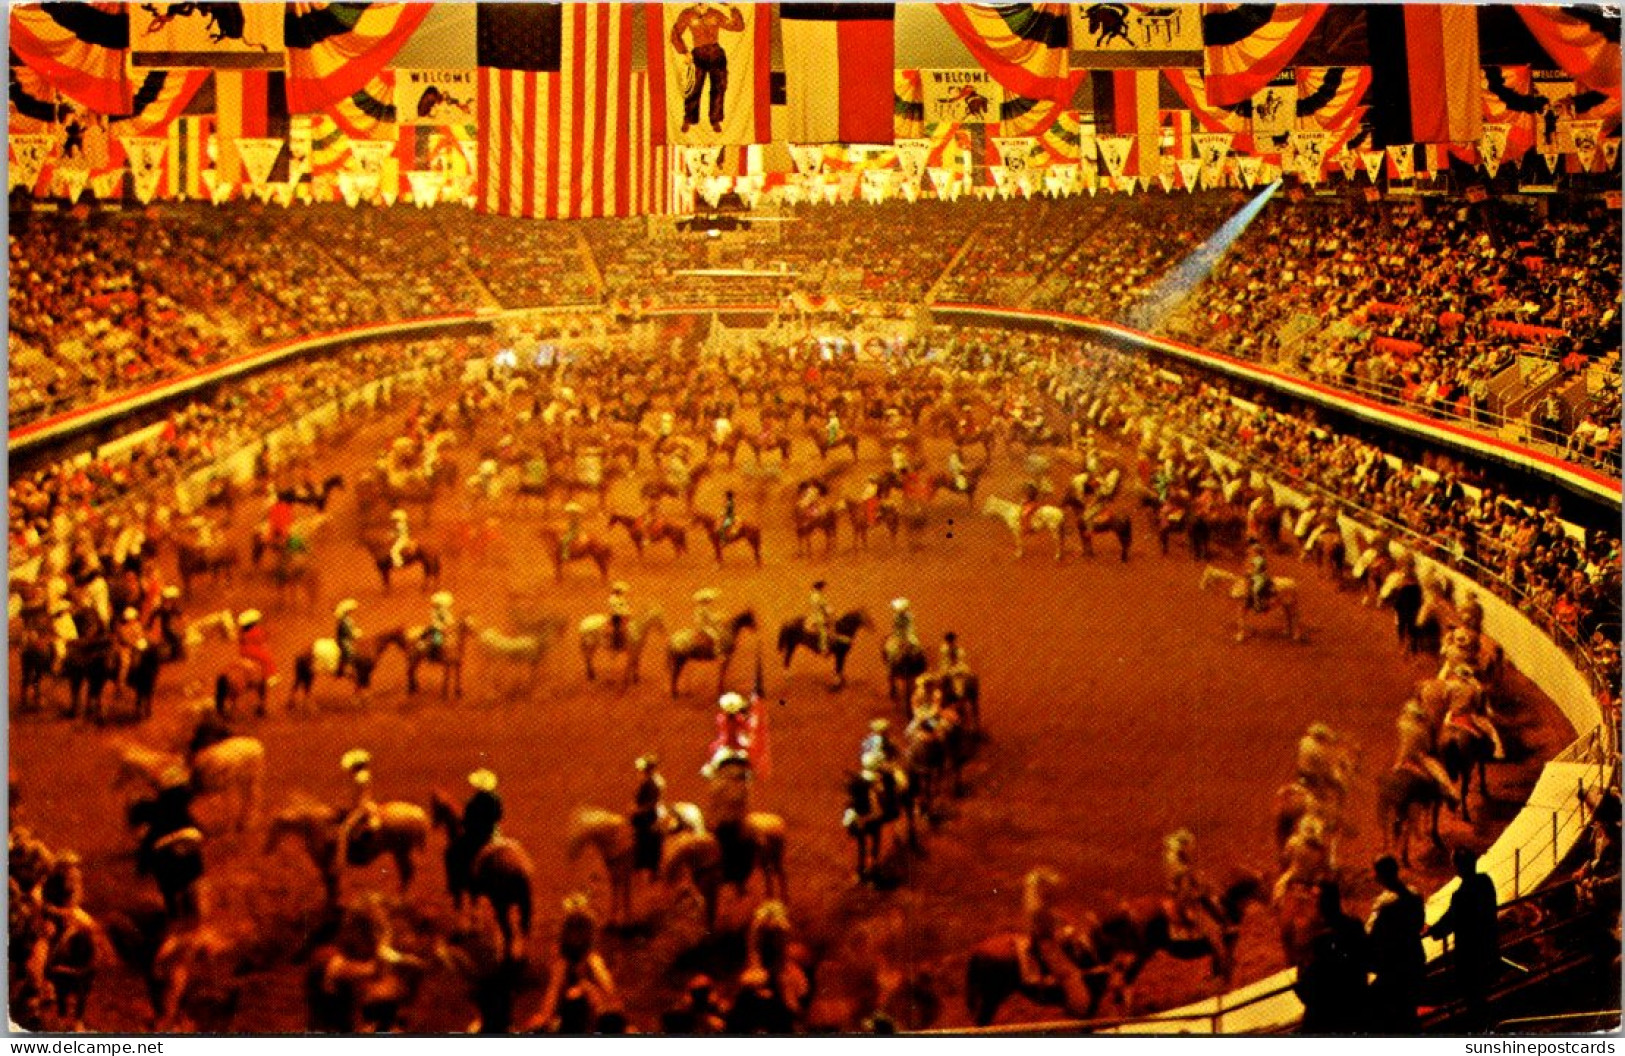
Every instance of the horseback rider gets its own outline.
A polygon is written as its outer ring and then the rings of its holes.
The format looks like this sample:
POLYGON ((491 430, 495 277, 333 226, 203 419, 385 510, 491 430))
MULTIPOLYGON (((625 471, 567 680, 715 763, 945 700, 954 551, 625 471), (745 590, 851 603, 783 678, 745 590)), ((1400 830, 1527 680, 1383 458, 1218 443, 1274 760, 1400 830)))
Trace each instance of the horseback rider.
POLYGON ((65 598, 53 602, 50 609, 52 637, 53 673, 60 673, 67 654, 69 643, 79 639, 78 627, 74 617, 73 605, 65 598))
POLYGON ((295 508, 286 495, 280 492, 273 492, 273 498, 266 515, 266 539, 272 551, 285 551, 291 538, 295 517, 295 508))
POLYGON ((835 408, 832 406, 829 411, 825 425, 825 449, 833 448, 842 437, 843 429, 835 408))
POLYGON ((1266 610, 1269 599, 1273 592, 1273 581, 1268 571, 1266 555, 1263 545, 1255 542, 1249 546, 1247 569, 1248 596, 1250 607, 1255 611, 1261 612, 1266 610))
POLYGON ((877 521, 880 505, 880 492, 879 481, 876 475, 871 474, 865 480, 858 497, 862 510, 864 523, 873 524, 877 521))
POLYGON ((625 649, 628 625, 633 611, 628 599, 629 585, 625 581, 616 581, 612 584, 607 605, 611 629, 610 647, 615 650, 625 649))
POLYGON ((809 982, 804 972, 792 957, 792 930, 786 909, 782 902, 775 900, 762 903, 754 913, 747 932, 748 957, 727 1022, 728 1032, 740 1034, 790 1034, 801 1024, 811 995, 809 982))
POLYGON ((825 581, 821 579, 812 584, 808 602, 808 613, 804 621, 807 634, 815 638, 817 652, 823 654, 829 652, 829 637, 830 613, 824 593, 825 581))
POLYGON ((412 544, 409 532, 407 515, 404 509, 396 508, 390 513, 394 534, 389 553, 392 565, 396 568, 401 568, 412 544))
POLYGON ((707 587, 695 592, 692 599, 695 606, 694 613, 695 624, 697 631, 709 637, 715 650, 720 651, 722 629, 712 605, 720 598, 720 592, 715 588, 707 587))
POLYGON ((900 478, 907 477, 911 472, 913 467, 907 452, 902 445, 898 444, 893 446, 890 452, 890 459, 892 471, 900 478))
POLYGON ((628 818, 634 830, 634 869, 644 869, 652 874, 658 871, 662 855, 666 810, 663 800, 666 785, 663 776, 658 773, 659 759, 652 753, 638 758, 634 764, 641 777, 635 790, 633 808, 628 818))
POLYGON ((1053 869, 1041 867, 1032 870, 1025 876, 1023 886, 1023 912, 1027 927, 1026 941, 1017 944, 1017 956, 1022 984, 1033 989, 1054 983, 1054 970, 1069 963, 1057 944, 1059 921, 1052 905, 1052 892, 1061 879, 1053 869))
POLYGON ((275 662, 270 650, 267 634, 262 623, 262 615, 256 608, 245 611, 238 616, 238 644, 240 657, 258 664, 265 684, 268 689, 276 682, 275 662))
POLYGON ((1322 721, 1311 724, 1298 743, 1297 752, 1297 775, 1304 786, 1319 795, 1330 795, 1337 804, 1342 802, 1353 766, 1349 753, 1333 730, 1322 721))
POLYGON ((1489 717, 1487 696, 1471 668, 1466 663, 1456 663, 1447 668, 1447 680, 1466 686, 1469 692, 1459 697, 1452 697, 1453 701, 1442 722, 1446 725, 1453 723, 1472 729, 1489 739, 1493 749, 1493 758, 1502 761, 1505 757, 1504 745, 1498 729, 1489 717))
POLYGON ((796 501, 796 513, 804 518, 815 516, 826 493, 825 487, 821 481, 811 479, 802 486, 796 501))
POLYGON ((1435 782, 1449 800, 1455 800, 1455 792, 1447 771, 1440 760, 1433 753, 1435 732, 1431 726, 1426 711, 1416 699, 1407 700, 1397 722, 1398 747, 1394 766, 1395 770, 1407 770, 1435 782))
POLYGON ((180 587, 168 584, 161 589, 157 603, 148 618, 147 626, 150 633, 154 630, 164 644, 166 661, 182 660, 185 654, 184 635, 180 626, 181 615, 180 587))
POLYGON ((962 698, 965 692, 967 678, 972 674, 965 651, 959 643, 956 632, 951 630, 944 635, 944 641, 940 648, 940 664, 939 675, 947 684, 955 700, 962 698))
POLYGON ((363 633, 359 626, 355 614, 360 605, 354 598, 346 598, 335 607, 334 614, 337 621, 334 636, 334 640, 339 652, 339 657, 335 674, 342 677, 356 658, 357 645, 363 633))
MULTIPOLYGON (((884 791, 884 758, 877 752, 865 753, 860 761, 861 769, 849 776, 847 784, 848 804, 843 814, 842 824, 849 832, 857 833, 881 820, 884 791)), ((868 878, 860 876, 860 881, 868 878)))
POLYGON ((147 648, 148 642, 137 610, 133 607, 127 607, 122 611, 119 624, 114 633, 114 638, 119 657, 120 678, 127 673, 140 653, 147 648))
POLYGON ((724 501, 723 510, 718 525, 718 540, 725 543, 732 538, 736 523, 735 494, 733 490, 729 489, 724 491, 724 501))
POLYGON ((661 511, 662 495, 649 495, 641 519, 644 536, 653 539, 663 524, 663 517, 661 511))
POLYGON ((1026 534, 1032 532, 1032 519, 1040 506, 1039 491, 1037 484, 1031 481, 1024 483, 1024 498, 1019 511, 1019 523, 1022 533, 1026 534))
POLYGON ((353 864, 363 864, 371 859, 371 847, 381 827, 380 811, 374 797, 371 768, 372 756, 365 749, 353 749, 341 756, 341 766, 350 776, 354 800, 350 809, 340 824, 334 852, 353 864))
POLYGON ((567 563, 571 558, 571 551, 574 543, 583 536, 581 519, 585 511, 579 503, 573 501, 566 504, 563 510, 566 516, 566 526, 560 538, 560 561, 567 563))
POLYGON ((129 819, 132 825, 144 826, 137 853, 138 870, 151 876, 157 868, 157 853, 177 842, 188 840, 202 841, 202 833, 191 811, 194 793, 188 771, 183 766, 171 766, 161 774, 156 794, 153 798, 141 801, 130 808, 129 819))
POLYGON ((1275 904, 1279 905, 1291 885, 1298 884, 1311 889, 1334 876, 1333 846, 1327 823, 1319 814, 1307 813, 1300 818, 1281 852, 1282 874, 1278 879, 1273 893, 1275 904))
POLYGON ((915 628, 915 620, 909 599, 900 597, 891 602, 893 613, 893 623, 891 638, 895 643, 896 653, 899 655, 909 647, 919 648, 920 644, 915 628))
POLYGON ((442 590, 432 595, 430 600, 431 608, 430 624, 426 627, 419 645, 431 660, 443 659, 445 646, 455 621, 452 609, 455 600, 450 592, 442 590))
POLYGON ((747 700, 738 692, 726 692, 719 697, 716 719, 717 734, 710 747, 710 758, 700 773, 708 779, 714 776, 718 767, 727 762, 741 762, 748 768, 751 764, 751 748, 759 732, 759 719, 747 700))
POLYGON ((957 445, 949 454, 947 460, 947 470, 955 491, 964 492, 968 490, 968 480, 965 466, 960 449, 957 445))
POLYGON ((482 850, 498 838, 498 827, 503 815, 502 801, 496 792, 497 776, 489 768, 479 768, 468 775, 468 782, 473 790, 463 809, 459 840, 455 855, 459 872, 465 881, 471 874, 473 866, 482 850))
POLYGON ((1172 930, 1208 938, 1214 951, 1222 949, 1222 935, 1208 885, 1196 868, 1195 836, 1187 829, 1181 829, 1163 839, 1163 853, 1169 921, 1172 930))
POLYGON ((900 757, 900 753, 890 734, 891 725, 888 719, 877 718, 870 721, 868 733, 863 740, 860 750, 860 759, 866 759, 872 755, 878 757, 886 767, 895 766, 900 757))

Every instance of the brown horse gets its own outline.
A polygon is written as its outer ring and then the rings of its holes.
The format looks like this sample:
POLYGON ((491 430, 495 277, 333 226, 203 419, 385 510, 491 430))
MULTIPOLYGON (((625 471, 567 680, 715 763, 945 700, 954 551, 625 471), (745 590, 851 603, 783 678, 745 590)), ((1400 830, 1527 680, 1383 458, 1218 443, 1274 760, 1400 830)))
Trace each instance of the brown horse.
POLYGON ((847 512, 856 547, 867 549, 870 526, 876 524, 883 525, 888 531, 891 541, 894 545, 901 526, 902 516, 900 504, 894 499, 879 500, 874 506, 872 519, 867 505, 863 500, 848 498, 842 503, 847 512))
POLYGON ((685 555, 687 547, 687 531, 681 524, 664 521, 649 526, 642 518, 620 513, 611 513, 608 518, 610 528, 620 527, 625 529, 640 559, 643 557, 645 544, 667 542, 673 546, 676 556, 685 555))
POLYGON ((737 518, 727 539, 720 536, 719 520, 705 513, 696 511, 692 516, 693 523, 703 530, 713 547, 718 565, 723 564, 723 554, 725 547, 743 541, 752 552, 756 567, 762 567, 761 550, 761 530, 755 523, 737 518))
POLYGON ((395 861, 401 894, 406 892, 415 874, 415 854, 426 847, 430 828, 429 817, 422 807, 402 800, 378 803, 378 826, 371 839, 358 846, 353 842, 350 848, 338 848, 339 833, 346 816, 345 811, 301 796, 298 801, 271 818, 263 853, 274 853, 286 837, 297 837, 321 876, 328 905, 337 905, 340 891, 340 875, 345 864, 361 868, 388 854, 395 861))
POLYGON ((757 626, 754 610, 746 608, 737 614, 723 626, 717 640, 697 629, 685 628, 678 630, 667 639, 667 655, 672 698, 678 697, 680 676, 686 664, 714 660, 719 662, 717 692, 722 692, 731 658, 737 648, 739 636, 746 630, 754 631, 757 626))
POLYGON ((1427 810, 1431 820, 1430 834, 1435 848, 1444 846, 1439 831, 1440 808, 1446 803, 1447 794, 1435 780, 1407 768, 1395 768, 1382 776, 1378 783, 1378 823, 1382 836, 1382 847, 1385 854, 1397 842, 1402 863, 1409 866, 1411 838, 1415 830, 1414 811, 1427 810))
POLYGON ((962 474, 966 486, 961 488, 953 475, 946 473, 933 473, 930 478, 930 488, 933 498, 939 490, 966 496, 968 505, 974 507, 977 490, 988 466, 988 462, 984 461, 964 470, 962 474))
POLYGON ((965 1002, 976 1026, 990 1026, 1008 997, 1018 994, 1034 1004, 1063 1008, 1069 1017, 1092 1019, 1108 989, 1113 967, 1101 957, 1095 933, 1099 924, 1090 916, 1081 927, 1066 927, 1060 931, 1057 944, 1069 964, 1049 966, 1052 979, 1036 985, 1023 981, 1021 967, 1021 949, 1029 940, 1028 936, 1013 932, 998 934, 975 946, 967 967, 965 1002))
POLYGON ((821 461, 827 460, 830 453, 843 447, 849 451, 854 462, 858 459, 859 438, 855 433, 845 432, 831 444, 828 440, 827 434, 822 427, 812 426, 806 431, 818 452, 821 461))
POLYGON ((245 657, 240 657, 230 662, 217 676, 215 692, 215 706, 221 717, 229 719, 232 705, 239 699, 251 693, 257 698, 256 715, 262 717, 266 714, 267 694, 267 681, 263 670, 258 662, 245 657))
POLYGON ((764 453, 778 450, 782 462, 789 463, 792 444, 791 438, 774 429, 765 431, 758 435, 746 435, 742 442, 752 450, 755 461, 759 466, 762 462, 764 453))
POLYGON ((647 500, 666 498, 681 498, 688 508, 692 509, 699 486, 710 473, 710 467, 702 463, 689 470, 683 484, 677 484, 667 480, 653 480, 645 482, 640 489, 642 496, 647 500))
MULTIPOLYGON (((438 587, 441 573, 441 559, 437 550, 418 542, 412 542, 403 550, 401 569, 415 565, 421 568, 423 573, 421 589, 426 593, 438 587)), ((391 575, 395 568, 392 556, 388 548, 369 547, 370 554, 382 580, 384 593, 388 594, 391 587, 391 575)))
POLYGON ((1212 902, 1213 918, 1221 936, 1217 946, 1208 936, 1180 934, 1170 916, 1168 901, 1160 896, 1144 896, 1124 901, 1115 912, 1101 921, 1100 932, 1103 948, 1108 949, 1122 976, 1121 998, 1124 1009, 1132 1015, 1132 986, 1143 968, 1159 952, 1184 960, 1209 959, 1221 987, 1228 987, 1234 967, 1234 950, 1248 904, 1264 897, 1263 881, 1256 873, 1246 872, 1229 881, 1212 902))
POLYGON ((823 533, 824 541, 823 556, 828 557, 835 547, 837 534, 837 506, 821 499, 809 509, 798 504, 794 511, 793 518, 797 556, 811 556, 813 534, 823 533))
POLYGON ((419 637, 414 647, 407 651, 407 687, 409 695, 417 693, 417 670, 422 663, 439 663, 443 669, 442 698, 462 696, 462 668, 468 641, 472 631, 472 622, 466 615, 456 622, 438 654, 432 653, 423 638, 419 637))
POLYGON ((557 529, 545 528, 540 530, 539 535, 545 549, 554 566, 556 582, 563 582, 565 565, 586 561, 596 566, 602 579, 607 581, 609 565, 613 557, 613 552, 607 542, 584 534, 572 542, 567 557, 563 545, 563 536, 557 529))

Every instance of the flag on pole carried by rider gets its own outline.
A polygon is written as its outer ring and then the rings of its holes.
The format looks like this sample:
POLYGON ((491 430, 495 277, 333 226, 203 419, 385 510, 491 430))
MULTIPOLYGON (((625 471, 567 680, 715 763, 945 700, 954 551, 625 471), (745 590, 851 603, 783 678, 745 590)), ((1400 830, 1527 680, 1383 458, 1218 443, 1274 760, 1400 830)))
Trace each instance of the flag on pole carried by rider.
POLYGON ((765 780, 771 775, 771 759, 769 747, 767 713, 764 703, 765 691, 761 651, 758 643, 755 664, 755 677, 749 700, 753 731, 748 750, 750 755, 753 776, 758 780, 765 780))

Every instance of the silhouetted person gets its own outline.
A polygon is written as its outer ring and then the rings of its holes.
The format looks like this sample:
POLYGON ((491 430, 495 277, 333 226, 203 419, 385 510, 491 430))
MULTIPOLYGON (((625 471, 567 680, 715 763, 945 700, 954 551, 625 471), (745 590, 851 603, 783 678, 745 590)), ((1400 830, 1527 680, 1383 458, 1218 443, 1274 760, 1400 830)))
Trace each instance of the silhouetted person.
POLYGON ((1492 879, 1477 870, 1477 856, 1465 848, 1456 848, 1453 859, 1460 883, 1445 914, 1428 930, 1429 937, 1455 936, 1454 975, 1467 1008, 1467 1020, 1463 1025, 1465 1030, 1482 1031, 1487 1024, 1487 993, 1499 975, 1500 963, 1496 892, 1492 879))
POLYGON ((1368 933, 1370 966, 1375 977, 1371 983, 1372 1029, 1385 1034, 1410 1035, 1418 1033, 1417 1005, 1425 974, 1425 955, 1422 942, 1426 922, 1422 898, 1404 883, 1396 859, 1385 855, 1374 863, 1374 874, 1384 890, 1373 903, 1368 933))
POLYGON ((1328 882, 1318 885, 1318 907, 1321 925, 1311 941, 1306 962, 1299 970, 1296 991, 1305 1008, 1299 1033, 1312 1034, 1344 1034, 1370 1030, 1372 1025, 1367 1015, 1366 970, 1366 936, 1361 924, 1343 911, 1337 884, 1328 882))

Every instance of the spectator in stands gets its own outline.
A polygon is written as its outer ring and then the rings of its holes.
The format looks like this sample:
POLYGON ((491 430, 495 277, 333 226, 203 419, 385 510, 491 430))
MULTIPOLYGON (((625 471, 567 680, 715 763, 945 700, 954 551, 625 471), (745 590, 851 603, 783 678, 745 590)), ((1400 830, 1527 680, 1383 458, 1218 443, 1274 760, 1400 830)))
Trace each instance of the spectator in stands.
POLYGON ((1401 1035, 1416 1034, 1419 1029, 1417 1014, 1426 963, 1422 940, 1425 928, 1424 907, 1421 897, 1403 881, 1397 860, 1390 856, 1383 856, 1374 863, 1374 874, 1383 891, 1374 900, 1368 926, 1370 965, 1373 976, 1370 989, 1372 1018, 1371 1029, 1379 1033, 1401 1035))
POLYGON ((1433 938, 1455 937, 1453 972, 1459 995, 1466 1003, 1466 1028, 1472 1032, 1487 1029, 1487 995, 1501 973, 1498 925, 1498 900, 1494 884, 1490 877, 1478 871, 1476 854, 1464 847, 1457 847, 1453 854, 1453 863, 1460 881, 1446 912, 1427 932, 1433 938))
POLYGON ((1306 961, 1299 969, 1295 991, 1305 1006, 1299 1032, 1306 1034, 1347 1034, 1369 1029, 1366 976, 1367 972, 1366 936, 1361 924, 1342 910, 1340 891, 1336 883, 1328 881, 1318 885, 1317 899, 1320 927, 1311 938, 1306 961))

